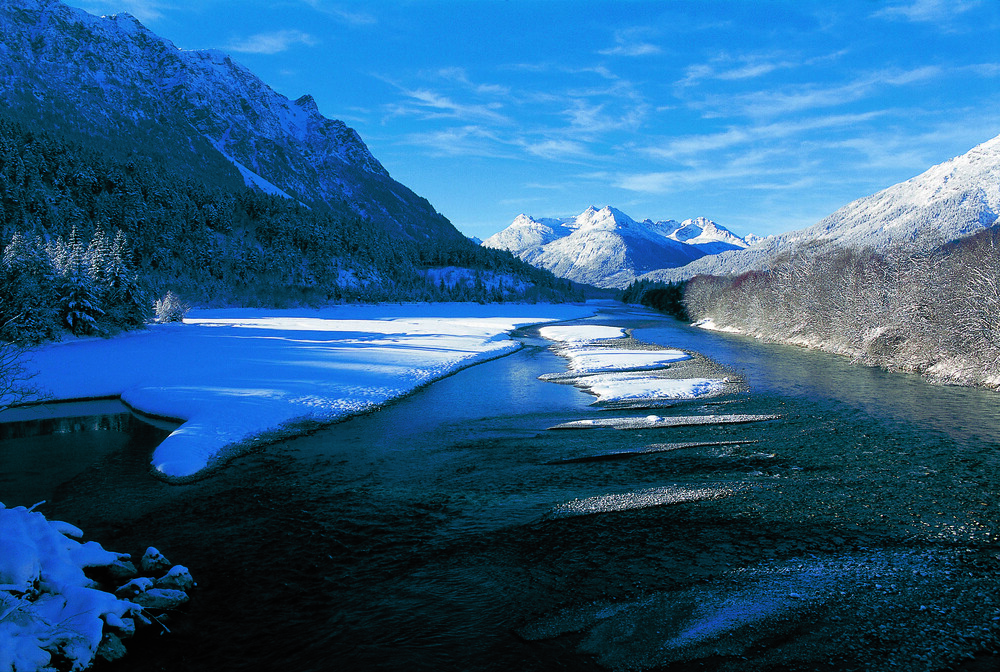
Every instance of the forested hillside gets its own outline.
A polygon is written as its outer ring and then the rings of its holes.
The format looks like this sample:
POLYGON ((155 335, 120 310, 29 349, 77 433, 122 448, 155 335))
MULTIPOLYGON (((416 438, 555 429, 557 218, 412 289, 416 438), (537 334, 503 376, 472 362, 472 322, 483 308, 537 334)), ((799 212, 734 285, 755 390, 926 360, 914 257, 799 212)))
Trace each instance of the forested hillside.
POLYGON ((188 301, 206 304, 280 305, 334 301, 557 299, 566 296, 567 284, 500 251, 484 249, 464 239, 415 241, 403 239, 345 209, 321 206, 310 209, 295 201, 241 187, 231 189, 177 176, 154 158, 136 153, 117 161, 78 144, 0 117, 0 324, 0 339, 36 342, 55 337, 65 328, 76 333, 109 333, 140 324, 148 317, 155 299, 172 290, 188 301), (423 267, 451 265, 474 269, 469 283, 427 283, 421 273, 423 267), (521 284, 489 282, 506 274, 521 278, 521 284))
POLYGON ((778 258, 769 270, 752 272, 734 277, 699 276, 686 283, 683 301, 691 320, 711 320, 717 327, 730 327, 763 339, 810 346, 848 355, 862 362, 892 369, 925 373, 938 380, 1000 388, 1000 229, 991 228, 923 254, 886 256, 869 250, 840 249, 816 253, 802 251, 778 258))

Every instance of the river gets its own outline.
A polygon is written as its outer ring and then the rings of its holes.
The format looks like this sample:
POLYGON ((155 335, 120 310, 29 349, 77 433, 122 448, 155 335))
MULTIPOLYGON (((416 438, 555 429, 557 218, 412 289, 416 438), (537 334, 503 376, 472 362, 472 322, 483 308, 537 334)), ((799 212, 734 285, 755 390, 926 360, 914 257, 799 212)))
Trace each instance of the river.
POLYGON ((615 413, 590 406, 593 397, 571 386, 538 381, 538 375, 565 370, 565 364, 531 328, 517 334, 526 347, 512 355, 458 372, 378 411, 241 457, 196 483, 168 486, 148 474, 149 445, 117 438, 85 463, 30 490, 48 517, 71 521, 108 549, 136 552, 154 544, 199 581, 188 609, 168 622, 169 635, 144 634, 128 643, 130 654, 107 670, 496 670, 679 669, 760 670, 936 669, 993 664, 1000 609, 998 558, 1000 414, 992 392, 930 385, 915 377, 856 366, 835 356, 698 330, 645 312, 619 309, 586 321, 632 328, 636 339, 696 351, 746 378, 749 391, 708 402, 688 402, 666 412, 780 414, 779 420, 743 425, 637 430, 547 431, 560 422, 615 413), (714 443, 613 460, 568 463, 562 459, 665 443, 714 443), (576 500, 609 503, 600 514, 556 516, 557 507, 576 500))

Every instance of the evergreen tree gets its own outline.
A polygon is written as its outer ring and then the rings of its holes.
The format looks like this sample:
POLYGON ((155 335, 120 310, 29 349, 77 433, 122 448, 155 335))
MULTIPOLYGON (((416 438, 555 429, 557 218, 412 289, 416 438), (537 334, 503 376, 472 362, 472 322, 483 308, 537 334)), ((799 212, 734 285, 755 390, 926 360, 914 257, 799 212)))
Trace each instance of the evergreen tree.
POLYGON ((99 304, 99 299, 86 257, 86 251, 79 236, 77 226, 73 226, 69 241, 65 248, 61 280, 59 284, 59 300, 62 320, 74 335, 89 335, 99 332, 97 318, 105 314, 99 304))
POLYGON ((55 338, 59 328, 56 306, 57 298, 55 283, 56 272, 39 238, 33 235, 15 233, 10 242, 5 246, 0 264, 0 340, 18 343, 35 344, 55 338))

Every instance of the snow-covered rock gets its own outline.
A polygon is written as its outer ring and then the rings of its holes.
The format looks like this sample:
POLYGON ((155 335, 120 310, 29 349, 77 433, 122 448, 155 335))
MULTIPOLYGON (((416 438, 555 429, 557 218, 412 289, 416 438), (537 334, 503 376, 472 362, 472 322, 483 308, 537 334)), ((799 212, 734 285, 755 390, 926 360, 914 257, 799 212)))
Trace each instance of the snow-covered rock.
POLYGON ((657 269, 682 266, 704 255, 748 247, 746 242, 723 227, 703 217, 678 222, 673 220, 637 222, 626 214, 609 206, 599 210, 592 206, 576 217, 559 219, 549 218, 536 219, 524 214, 519 215, 508 227, 485 240, 483 246, 509 250, 533 265, 552 271, 555 275, 582 283, 605 287, 625 287, 637 276, 657 269))
POLYGON ((844 206, 811 227, 776 236, 753 240, 751 247, 700 259, 684 267, 651 272, 645 278, 663 281, 680 280, 700 274, 727 275, 766 268, 777 256, 807 247, 814 251, 838 248, 870 248, 883 253, 894 249, 909 252, 927 251, 947 242, 968 236, 984 228, 995 226, 1000 216, 1000 135, 964 154, 932 167, 920 175, 844 206))
POLYGON ((188 601, 188 594, 179 587, 190 579, 190 573, 182 567, 172 569, 157 581, 147 577, 137 578, 120 587, 113 593, 88 576, 85 570, 102 570, 130 556, 105 550, 96 541, 81 542, 82 532, 74 526, 58 521, 49 521, 41 513, 23 507, 7 508, 0 502, 0 672, 25 672, 87 669, 98 658, 114 660, 125 654, 121 639, 135 633, 136 620, 147 624, 157 611, 174 608, 188 601))

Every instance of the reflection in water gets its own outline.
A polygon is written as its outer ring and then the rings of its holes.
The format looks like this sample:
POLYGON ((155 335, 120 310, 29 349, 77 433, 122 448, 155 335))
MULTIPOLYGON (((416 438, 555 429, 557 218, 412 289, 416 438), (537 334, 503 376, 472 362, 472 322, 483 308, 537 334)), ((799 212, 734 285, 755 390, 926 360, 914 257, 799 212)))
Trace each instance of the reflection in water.
MULTIPOLYGON (((637 338, 701 352, 747 376, 752 391, 727 398, 727 413, 780 414, 781 420, 745 425, 549 432, 551 425, 608 414, 590 405, 593 398, 571 386, 540 382, 537 376, 565 370, 565 363, 529 332, 520 353, 459 372, 379 411, 242 457, 199 482, 168 486, 148 473, 149 450, 109 445, 84 465, 51 478, 44 514, 75 523, 110 550, 128 550, 154 544, 200 581, 188 612, 169 623, 171 635, 140 638, 111 670, 507 670, 600 669, 600 662, 633 669, 693 656, 700 669, 890 669, 889 661, 928 658, 927 670, 980 647, 996 610, 980 596, 997 594, 995 552, 998 528, 995 394, 927 385, 914 377, 889 375, 829 356, 703 332, 643 313, 601 316, 590 323, 638 328, 637 338), (726 612, 734 604, 757 604, 761 597, 773 596, 785 623, 781 641, 752 628, 768 619, 749 614, 747 629, 723 648, 711 638, 740 620, 726 612), (656 632, 670 624, 651 609, 684 602, 687 611, 673 615, 680 632, 706 633, 691 652, 657 653, 680 635, 656 632), (865 577, 804 602, 815 566, 832 576, 865 577), (925 558, 935 572, 920 573, 901 559, 872 564, 871 557, 925 558), (579 461, 573 458, 628 452, 641 458, 579 461), (574 501, 589 509, 586 515, 552 516, 574 501), (697 596, 710 596, 712 609, 691 602, 697 596), (896 571, 907 571, 907 582, 893 580, 896 571)), ((668 412, 692 416, 718 412, 718 406, 689 401, 668 412)))

